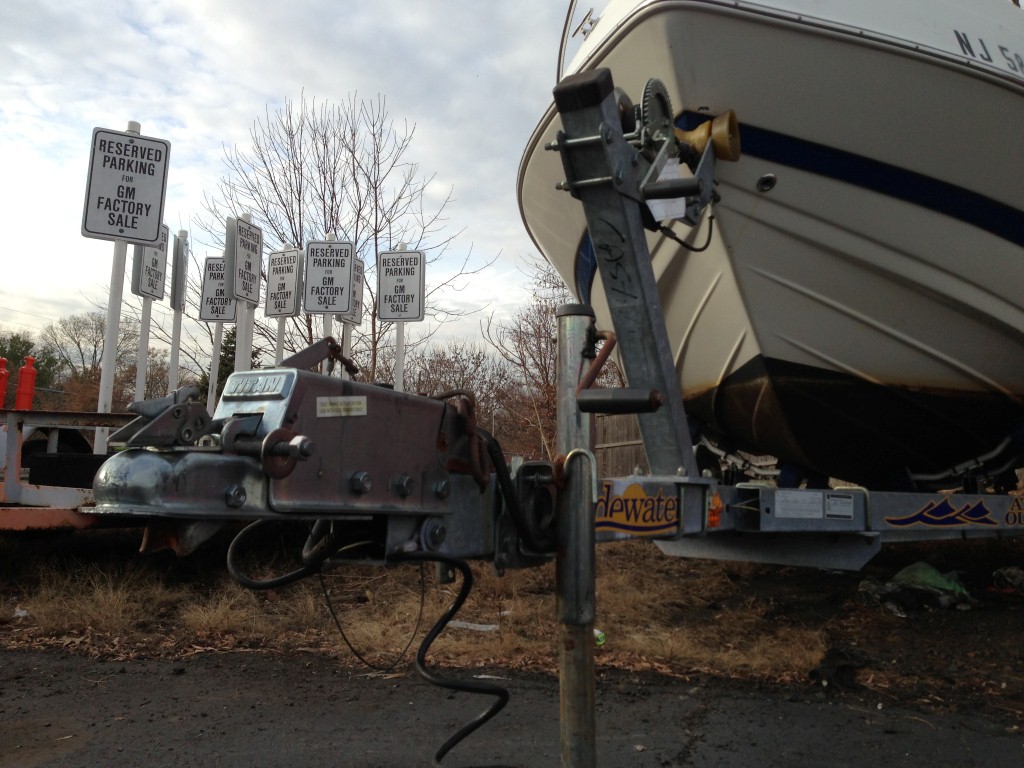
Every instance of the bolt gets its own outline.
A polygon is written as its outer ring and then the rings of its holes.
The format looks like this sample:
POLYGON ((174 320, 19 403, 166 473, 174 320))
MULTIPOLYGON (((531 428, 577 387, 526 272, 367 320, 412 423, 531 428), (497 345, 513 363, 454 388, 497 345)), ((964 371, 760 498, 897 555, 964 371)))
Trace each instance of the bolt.
POLYGON ((395 490, 402 498, 406 498, 412 493, 413 485, 413 480, 408 474, 403 474, 395 481, 395 490))
POLYGON ((350 480, 350 488, 354 493, 363 494, 369 493, 372 488, 372 482, 369 474, 364 471, 360 471, 353 474, 350 480))
POLYGON ((439 522, 433 521, 428 524, 424 540, 429 550, 436 550, 444 543, 446 536, 446 529, 444 525, 439 522))
POLYGON ((303 460, 309 458, 314 453, 314 443, 310 438, 300 435, 293 438, 288 445, 288 454, 290 457, 303 460))
POLYGON ((242 507, 245 503, 247 499, 247 491, 240 485, 235 484, 228 487, 225 493, 225 502, 229 507, 238 508, 242 507))
POLYGON ((447 499, 451 492, 451 483, 447 480, 439 480, 434 485, 434 495, 441 499, 447 499))

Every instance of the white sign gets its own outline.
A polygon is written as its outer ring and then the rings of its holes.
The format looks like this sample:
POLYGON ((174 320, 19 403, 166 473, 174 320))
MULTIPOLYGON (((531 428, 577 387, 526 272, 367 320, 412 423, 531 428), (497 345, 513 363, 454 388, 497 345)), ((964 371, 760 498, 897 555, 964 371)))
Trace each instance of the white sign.
POLYGON ((207 257, 204 266, 202 284, 202 294, 200 308, 200 320, 206 322, 233 322, 235 318, 235 302, 228 292, 226 258, 207 257))
POLYGON ((125 241, 144 244, 154 244, 160 241, 167 179, 170 143, 165 140, 98 128, 93 129, 89 171, 82 224, 82 235, 90 238, 125 241))
POLYGON ((301 260, 297 248, 285 251, 273 252, 269 255, 267 269, 268 281, 265 304, 265 313, 267 317, 294 317, 300 315, 301 260))
POLYGON ((335 319, 347 323, 353 324, 358 326, 362 323, 363 301, 363 288, 364 264, 362 259, 356 258, 353 261, 352 288, 352 303, 349 312, 335 315, 335 319))
POLYGON ((133 294, 159 301, 164 298, 169 230, 164 224, 161 228, 161 238, 156 246, 143 246, 138 244, 134 245, 131 290, 133 294))
POLYGON ((378 259, 378 276, 377 313, 380 320, 405 321, 422 321, 425 316, 425 304, 424 300, 425 284, 424 253, 417 251, 380 252, 378 259))
POLYGON ((351 310, 352 277, 353 271, 354 251, 352 242, 324 240, 307 242, 304 278, 305 284, 303 305, 306 312, 316 314, 345 313, 351 310))
POLYGON ((230 289, 232 297, 255 305, 259 303, 263 245, 262 232, 259 227, 243 220, 228 217, 226 224, 226 255, 230 289))

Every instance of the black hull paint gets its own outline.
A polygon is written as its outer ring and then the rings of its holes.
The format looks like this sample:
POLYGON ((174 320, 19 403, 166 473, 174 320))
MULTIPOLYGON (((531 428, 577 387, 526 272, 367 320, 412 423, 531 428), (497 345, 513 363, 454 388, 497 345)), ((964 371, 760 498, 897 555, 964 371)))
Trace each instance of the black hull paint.
POLYGON ((990 452, 1024 427, 1024 407, 1008 398, 979 393, 949 392, 879 385, 850 376, 760 356, 750 361, 716 388, 686 400, 688 414, 707 425, 709 433, 732 448, 774 456, 809 473, 832 477, 876 489, 904 487, 910 474, 938 474, 990 452))

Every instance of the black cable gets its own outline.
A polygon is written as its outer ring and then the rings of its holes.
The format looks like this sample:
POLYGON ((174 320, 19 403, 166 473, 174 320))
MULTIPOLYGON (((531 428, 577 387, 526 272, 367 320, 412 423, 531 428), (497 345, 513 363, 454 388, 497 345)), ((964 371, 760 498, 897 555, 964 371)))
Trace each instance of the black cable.
POLYGON ((664 236, 672 240, 687 250, 695 253, 702 252, 708 249, 712 240, 715 216, 711 214, 708 219, 709 226, 707 239, 703 246, 694 246, 686 242, 677 235, 668 227, 661 226, 659 230, 664 236))
POLYGON ((318 572, 320 568, 320 562, 315 565, 306 564, 295 570, 277 577, 261 580, 252 579, 242 572, 237 562, 238 553, 242 542, 266 524, 277 522, 273 520, 257 520, 247 526, 235 536, 228 548, 226 562, 229 573, 241 586, 256 590, 276 589, 289 584, 318 572))
POLYGON ((494 466, 498 487, 517 531, 523 542, 530 551, 539 554, 553 552, 557 544, 554 531, 539 531, 523 510, 512 480, 510 471, 505 461, 501 445, 492 435, 482 428, 478 427, 477 432, 484 440, 486 450, 494 466))
POLYGON ((429 631, 418 649, 415 661, 416 670, 423 679, 435 685, 449 690, 496 696, 496 702, 463 726, 445 742, 434 754, 434 767, 439 768, 441 761, 448 752, 465 738, 490 720, 504 708, 509 699, 509 690, 496 685, 474 681, 459 681, 441 678, 426 668, 426 655, 430 646, 462 606, 470 593, 473 582, 472 571, 466 561, 438 553, 414 552, 393 554, 392 558, 397 561, 424 562, 439 562, 458 570, 462 575, 462 585, 453 603, 429 631))
POLYGON ((406 646, 389 666, 377 666, 364 657, 352 644, 344 630, 330 598, 322 569, 318 574, 320 583, 328 610, 345 644, 357 659, 369 668, 385 674, 392 671, 401 663, 418 633, 424 612, 426 588, 424 569, 421 563, 420 568, 420 604, 415 626, 406 646))

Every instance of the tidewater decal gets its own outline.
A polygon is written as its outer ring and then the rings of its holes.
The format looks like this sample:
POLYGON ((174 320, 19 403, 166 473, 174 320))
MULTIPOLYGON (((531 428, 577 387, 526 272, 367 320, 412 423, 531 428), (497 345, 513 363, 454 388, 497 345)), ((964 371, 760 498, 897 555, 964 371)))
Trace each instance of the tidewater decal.
POLYGON ((602 485, 602 491, 595 508, 595 527, 598 532, 625 534, 633 536, 656 536, 676 533, 679 523, 679 504, 675 486, 658 487, 656 495, 649 495, 642 485, 634 483, 629 485, 619 494, 613 494, 614 483, 606 480, 602 485))

